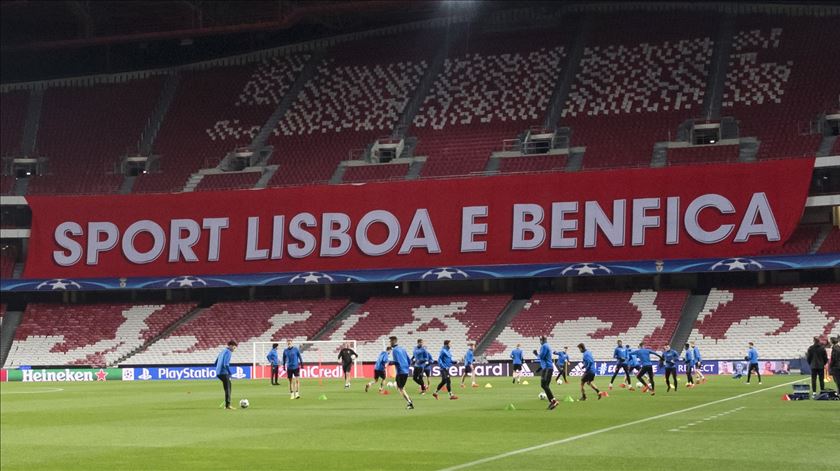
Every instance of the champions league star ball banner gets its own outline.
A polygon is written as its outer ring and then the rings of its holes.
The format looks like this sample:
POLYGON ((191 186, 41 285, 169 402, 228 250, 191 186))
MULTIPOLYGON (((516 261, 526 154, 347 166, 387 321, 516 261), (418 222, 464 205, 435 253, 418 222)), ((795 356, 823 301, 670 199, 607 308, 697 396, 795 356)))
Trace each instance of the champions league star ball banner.
MULTIPOLYGON (((25 273, 27 279, 58 279, 171 277, 190 275, 322 272, 425 269, 436 267, 507 266, 567 262, 657 260, 741 257, 781 246, 794 231, 804 208, 814 159, 789 159, 754 163, 617 170, 597 172, 558 173, 272 189, 253 191, 198 192, 178 194, 51 197, 26 197, 34 214, 25 273)), ((346 277, 335 282, 352 281, 346 277)))

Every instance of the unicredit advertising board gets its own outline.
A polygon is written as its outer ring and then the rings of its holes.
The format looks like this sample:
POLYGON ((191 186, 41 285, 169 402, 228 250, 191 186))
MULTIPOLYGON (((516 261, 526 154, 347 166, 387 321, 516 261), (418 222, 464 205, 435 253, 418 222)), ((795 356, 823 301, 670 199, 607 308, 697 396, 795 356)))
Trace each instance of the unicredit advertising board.
POLYGON ((159 277, 275 273, 426 269, 438 267, 505 266, 556 263, 723 258, 757 254, 782 244, 793 232, 804 209, 814 159, 791 159, 752 163, 616 170, 612 171, 499 176, 481 178, 378 183, 274 189, 173 194, 54 197, 40 196, 26 197, 34 214, 25 279, 61 279, 159 277))

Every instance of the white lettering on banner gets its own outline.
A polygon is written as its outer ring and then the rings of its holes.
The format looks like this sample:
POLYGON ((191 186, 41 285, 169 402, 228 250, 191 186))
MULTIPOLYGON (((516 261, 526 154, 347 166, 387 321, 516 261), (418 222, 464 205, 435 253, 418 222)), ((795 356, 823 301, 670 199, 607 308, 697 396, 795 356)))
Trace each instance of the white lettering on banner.
MULTIPOLYGON (((604 212, 609 203, 594 201, 552 202, 550 208, 544 205, 525 202, 512 204, 511 234, 511 250, 536 250, 544 247, 547 240, 550 249, 596 248, 600 245, 645 247, 651 233, 663 231, 666 246, 679 244, 683 227, 689 239, 704 244, 717 244, 729 239, 734 243, 744 243, 755 237, 763 237, 770 242, 781 241, 780 229, 766 193, 755 192, 741 214, 729 199, 719 194, 704 194, 684 203, 680 197, 623 199, 612 200, 612 211, 604 212), (699 222, 704 211, 717 212, 717 227, 705 227, 699 222)), ((398 255, 409 255, 417 248, 431 254, 441 254, 441 246, 428 208, 415 209, 407 231, 402 232, 402 220, 387 210, 372 210, 361 216, 356 224, 349 214, 334 212, 315 214, 303 212, 288 218, 284 215, 272 215, 270 224, 258 216, 247 217, 244 257, 245 261, 280 260, 287 254, 290 258, 323 257, 342 257, 350 252, 354 244, 362 254, 372 257, 384 256, 398 249, 398 255), (378 223, 385 228, 385 240, 373 242, 369 237, 370 228, 378 223), (287 230, 289 239, 284 245, 287 230)), ((52 252, 53 260, 58 266, 69 267, 84 262, 88 265, 97 265, 102 255, 121 246, 122 254, 133 264, 147 264, 159 259, 169 245, 167 261, 171 263, 219 261, 223 241, 222 232, 230 227, 230 218, 206 218, 199 220, 174 218, 168 222, 168 230, 152 220, 138 220, 129 225, 122 234, 114 223, 106 221, 89 222, 86 227, 74 221, 64 221, 55 228, 53 239, 59 249, 52 252), (141 252, 136 246, 137 237, 144 233, 152 237, 152 247, 141 252), (207 254, 196 253, 195 249, 203 236, 208 238, 207 254)), ((489 206, 461 207, 460 253, 485 252, 488 248, 488 237, 501 237, 488 226, 489 206)))
POLYGON ((544 217, 544 212, 541 206, 534 204, 515 204, 513 210, 513 233, 512 250, 530 250, 535 249, 541 246, 545 240, 545 231, 541 224, 544 217))
POLYGON ((22 370, 21 382, 49 382, 62 381, 66 382, 81 381, 94 381, 94 373, 89 371, 82 372, 68 369, 58 371, 40 370, 22 370))
POLYGON ((488 223, 477 223, 475 218, 486 218, 489 214, 489 210, 488 206, 471 206, 462 208, 461 252, 484 252, 487 248, 487 241, 475 241, 475 235, 486 235, 488 232, 488 223))

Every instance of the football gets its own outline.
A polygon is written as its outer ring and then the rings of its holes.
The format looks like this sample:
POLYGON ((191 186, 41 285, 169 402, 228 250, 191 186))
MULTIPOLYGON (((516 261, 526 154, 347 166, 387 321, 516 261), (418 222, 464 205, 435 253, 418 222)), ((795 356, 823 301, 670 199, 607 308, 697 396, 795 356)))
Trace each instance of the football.
POLYGON ((640 382, 637 382, 636 387, 638 388, 642 388, 643 386, 644 385, 640 382))
POLYGON ((547 395, 543 392, 540 392, 538 396, 540 400, 545 400, 547 399, 547 395))
POLYGON ((560 385, 564 384, 563 380, 561 379, 557 379, 556 382, 556 384, 560 385))
POLYGON ((240 406, 240 408, 245 409, 249 407, 249 401, 246 399, 242 399, 239 404, 240 406))

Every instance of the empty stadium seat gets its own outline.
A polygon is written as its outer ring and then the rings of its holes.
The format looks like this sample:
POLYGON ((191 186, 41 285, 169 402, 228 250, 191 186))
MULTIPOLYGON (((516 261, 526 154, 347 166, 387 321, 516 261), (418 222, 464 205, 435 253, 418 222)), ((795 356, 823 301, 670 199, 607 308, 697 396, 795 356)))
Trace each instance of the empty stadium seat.
POLYGON ((510 300, 508 295, 463 295, 461 296, 387 297, 373 297, 355 313, 334 327, 325 338, 331 340, 357 340, 357 353, 363 361, 374 361, 392 335, 397 336, 402 346, 410 351, 418 338, 422 338, 435 359, 444 339, 452 340, 451 350, 458 359, 465 354, 468 341, 477 342, 482 339, 510 300))
POLYGON ((484 171, 489 155, 495 150, 500 150, 504 140, 515 138, 532 125, 541 124, 566 57, 565 35, 555 31, 518 33, 490 34, 467 38, 453 48, 444 64, 444 70, 437 78, 426 97, 408 133, 419 138, 415 154, 429 157, 420 175, 427 177, 462 175, 484 171))
POLYGON ((811 248, 814 244, 821 230, 821 225, 799 225, 791 236, 781 247, 765 250, 762 254, 808 254, 811 248))
POLYGON ((691 333, 690 339, 696 341, 705 359, 740 359, 745 356, 748 342, 754 342, 761 359, 789 359, 802 357, 815 336, 832 336, 840 334, 840 285, 823 285, 816 287, 780 287, 749 289, 712 289, 691 333))
POLYGON ((137 152, 137 145, 145 125, 152 113, 161 91, 162 79, 159 75, 143 79, 131 80, 119 83, 104 83, 83 87, 47 88, 44 93, 43 106, 37 137, 37 155, 49 159, 45 175, 31 176, 27 194, 59 194, 116 193, 123 179, 119 166, 122 155, 137 152))
POLYGON ((552 348, 556 351, 568 346, 569 352, 575 361, 581 358, 575 346, 582 341, 598 360, 610 360, 618 338, 634 347, 643 339, 650 348, 660 349, 670 341, 677 326, 687 293, 682 291, 640 291, 636 292, 591 292, 567 294, 549 293, 536 293, 523 309, 496 338, 493 348, 487 351, 488 359, 508 359, 510 352, 517 344, 521 344, 524 351, 528 352, 539 347, 539 337, 545 335, 552 348))
POLYGON ((17 249, 13 246, 4 246, 0 252, 0 278, 4 278, 8 279, 12 277, 17 257, 17 249))
POLYGON ((557 171, 564 171, 567 164, 568 155, 529 155, 524 157, 506 158, 500 159, 499 171, 503 173, 526 172, 557 171))
POLYGON ((0 195, 12 195, 14 189, 15 183, 15 177, 11 176, 3 175, 0 178, 0 195))
POLYGON ((165 118, 154 146, 155 153, 160 155, 160 170, 138 177, 133 192, 181 192, 191 174, 204 167, 215 167, 228 153, 237 147, 249 144, 293 84, 310 56, 306 54, 271 57, 259 63, 240 66, 220 67, 183 73, 176 95, 165 118))
POLYGON ((649 165, 653 154, 653 147, 656 142, 672 140, 680 123, 701 113, 714 44, 712 38, 716 29, 714 20, 703 15, 661 14, 656 28, 649 28, 650 16, 646 14, 624 14, 603 17, 596 22, 597 34, 593 34, 586 47, 562 114, 560 125, 572 127, 572 146, 586 146, 583 162, 583 168, 595 168, 649 165))
POLYGON ((840 253, 840 228, 833 225, 827 237, 823 242, 819 248, 818 253, 840 253))
POLYGON ((211 191, 240 189, 252 189, 263 174, 260 172, 245 172, 243 173, 226 173, 205 175, 194 190, 197 191, 211 191))
POLYGON ((379 165, 353 166, 347 167, 343 176, 343 182, 348 183, 371 181, 394 180, 398 180, 405 179, 409 168, 408 164, 383 164, 379 165))
POLYGON ((722 163, 737 162, 740 154, 740 147, 737 145, 710 145, 670 148, 667 149, 667 161, 669 165, 708 163, 722 163))
POLYGON ((269 141, 276 148, 270 163, 280 165, 268 186, 285 186, 329 181, 340 161, 347 159, 351 150, 362 149, 384 134, 392 131, 426 70, 430 58, 439 40, 427 40, 416 34, 364 40, 338 46, 329 52, 318 66, 316 76, 309 81, 279 123, 269 141))
POLYGON ((0 156, 4 157, 15 156, 20 156, 23 131, 26 119, 27 106, 29 97, 29 91, 14 91, 6 93, 0 93, 0 156))
POLYGON ((348 303, 344 300, 293 300, 289 301, 243 301, 219 302, 206 309, 142 352, 129 358, 124 364, 142 365, 149 364, 213 364, 219 351, 232 339, 239 343, 239 348, 233 353, 232 362, 249 364, 253 362, 253 342, 259 341, 270 342, 291 339, 297 343, 311 338, 348 303))
POLYGON ((760 141, 757 158, 785 158, 816 154, 822 135, 810 132, 810 124, 822 113, 835 106, 840 92, 840 59, 823 46, 834 41, 835 22, 833 18, 806 18, 750 16, 739 18, 724 91, 722 113, 739 119, 741 137, 757 137, 760 141))
POLYGON ((80 365, 106 366, 111 364, 158 335, 192 309, 192 305, 184 303, 147 305, 117 304, 64 305, 60 304, 33 304, 27 306, 20 324, 17 329, 6 363, 7 368, 25 365, 39 366, 80 365))

